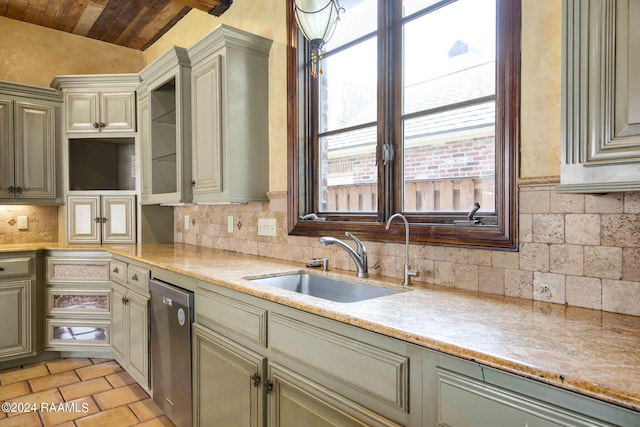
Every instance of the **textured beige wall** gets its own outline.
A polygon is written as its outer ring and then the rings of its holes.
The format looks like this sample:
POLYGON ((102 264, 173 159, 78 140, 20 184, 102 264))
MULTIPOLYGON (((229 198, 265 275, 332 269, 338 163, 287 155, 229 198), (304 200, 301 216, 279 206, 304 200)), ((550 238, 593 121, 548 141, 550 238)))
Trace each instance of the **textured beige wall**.
POLYGON ((68 74, 135 73, 143 68, 143 56, 142 52, 40 26, 0 17, 0 80, 36 86, 48 87, 54 76, 68 74))
POLYGON ((270 180, 270 191, 285 191, 287 186, 287 140, 286 87, 286 2, 282 0, 255 1, 251 0, 234 0, 232 6, 219 18, 194 9, 182 19, 166 34, 144 52, 144 60, 147 65, 174 45, 188 48, 221 24, 232 26, 267 38, 273 41, 270 53, 269 66, 269 121, 271 125, 268 130, 269 134, 270 180))
POLYGON ((561 113, 561 27, 562 7, 561 0, 522 0, 522 47, 521 132, 521 165, 520 176, 524 178, 541 177, 554 177, 560 175, 561 113))

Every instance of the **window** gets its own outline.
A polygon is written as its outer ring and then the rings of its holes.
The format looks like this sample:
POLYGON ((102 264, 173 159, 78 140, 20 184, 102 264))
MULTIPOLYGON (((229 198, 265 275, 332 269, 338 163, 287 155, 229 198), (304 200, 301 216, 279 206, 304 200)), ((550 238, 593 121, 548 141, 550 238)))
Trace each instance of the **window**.
POLYGON ((411 223, 411 242, 515 249, 517 152, 519 124, 520 2, 516 0, 341 0, 340 5, 345 9, 333 38, 327 43, 321 64, 322 74, 311 78, 306 41, 297 33, 291 6, 289 12, 291 39, 288 61, 289 115, 289 229, 291 235, 320 236, 349 230, 363 239, 378 241, 400 241, 404 233, 384 230, 385 220, 395 212, 402 212, 411 223), (467 216, 477 201, 481 207, 474 216, 481 223, 471 225, 467 216), (323 221, 300 220, 307 213, 316 213, 323 221))

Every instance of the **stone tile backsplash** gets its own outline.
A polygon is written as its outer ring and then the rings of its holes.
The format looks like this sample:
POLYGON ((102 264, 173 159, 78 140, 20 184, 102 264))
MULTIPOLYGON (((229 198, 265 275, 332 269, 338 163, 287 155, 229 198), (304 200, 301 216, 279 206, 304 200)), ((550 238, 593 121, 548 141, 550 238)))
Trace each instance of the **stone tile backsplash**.
POLYGON ((0 244, 16 244, 25 243, 54 242, 58 242, 58 208, 54 206, 11 205, 2 205, 0 208, 0 244), (28 226, 26 230, 18 230, 18 216, 27 216, 28 226))
MULTIPOLYGON (((562 194, 555 192, 553 183, 520 185, 519 234, 519 252, 511 252, 432 246, 412 245, 410 249, 411 266, 420 270, 420 276, 412 279, 415 284, 424 283, 569 305, 640 316, 640 193, 616 193, 601 195, 562 194)), ((175 208, 175 241, 304 263, 311 258, 329 258, 331 267, 355 271, 355 266, 345 252, 334 247, 322 247, 315 238, 288 236, 286 232, 286 193, 271 193, 270 202, 239 205, 188 205, 175 208), (274 237, 258 236, 257 223, 259 218, 276 218, 278 234, 274 237), (233 234, 227 231, 228 216, 233 216, 233 234), (190 229, 184 230, 184 215, 190 216, 190 229)), ((401 279, 404 260, 404 245, 367 242, 371 273, 401 279)))

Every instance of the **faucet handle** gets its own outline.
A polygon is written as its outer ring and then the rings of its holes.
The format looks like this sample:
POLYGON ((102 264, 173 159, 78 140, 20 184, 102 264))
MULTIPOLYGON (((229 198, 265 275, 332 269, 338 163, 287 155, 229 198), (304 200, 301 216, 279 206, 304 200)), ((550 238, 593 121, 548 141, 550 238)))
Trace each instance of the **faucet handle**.
POLYGON ((362 256, 364 254, 366 255, 367 252, 365 247, 361 240, 351 233, 347 231, 344 235, 350 238, 356 243, 357 249, 357 253, 362 256))

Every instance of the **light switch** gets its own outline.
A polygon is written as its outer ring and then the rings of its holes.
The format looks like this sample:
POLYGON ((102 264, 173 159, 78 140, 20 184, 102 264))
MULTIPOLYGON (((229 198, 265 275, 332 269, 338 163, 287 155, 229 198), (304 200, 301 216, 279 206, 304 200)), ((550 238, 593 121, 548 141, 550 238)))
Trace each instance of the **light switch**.
POLYGON ((24 230, 28 229, 28 217, 26 216, 18 216, 18 229, 20 230, 24 230))
POLYGON ((190 228, 190 219, 189 215, 184 215, 184 230, 189 230, 190 228))
POLYGON ((227 219, 227 232, 229 233, 233 233, 234 229, 234 217, 232 216, 228 216, 227 219))

